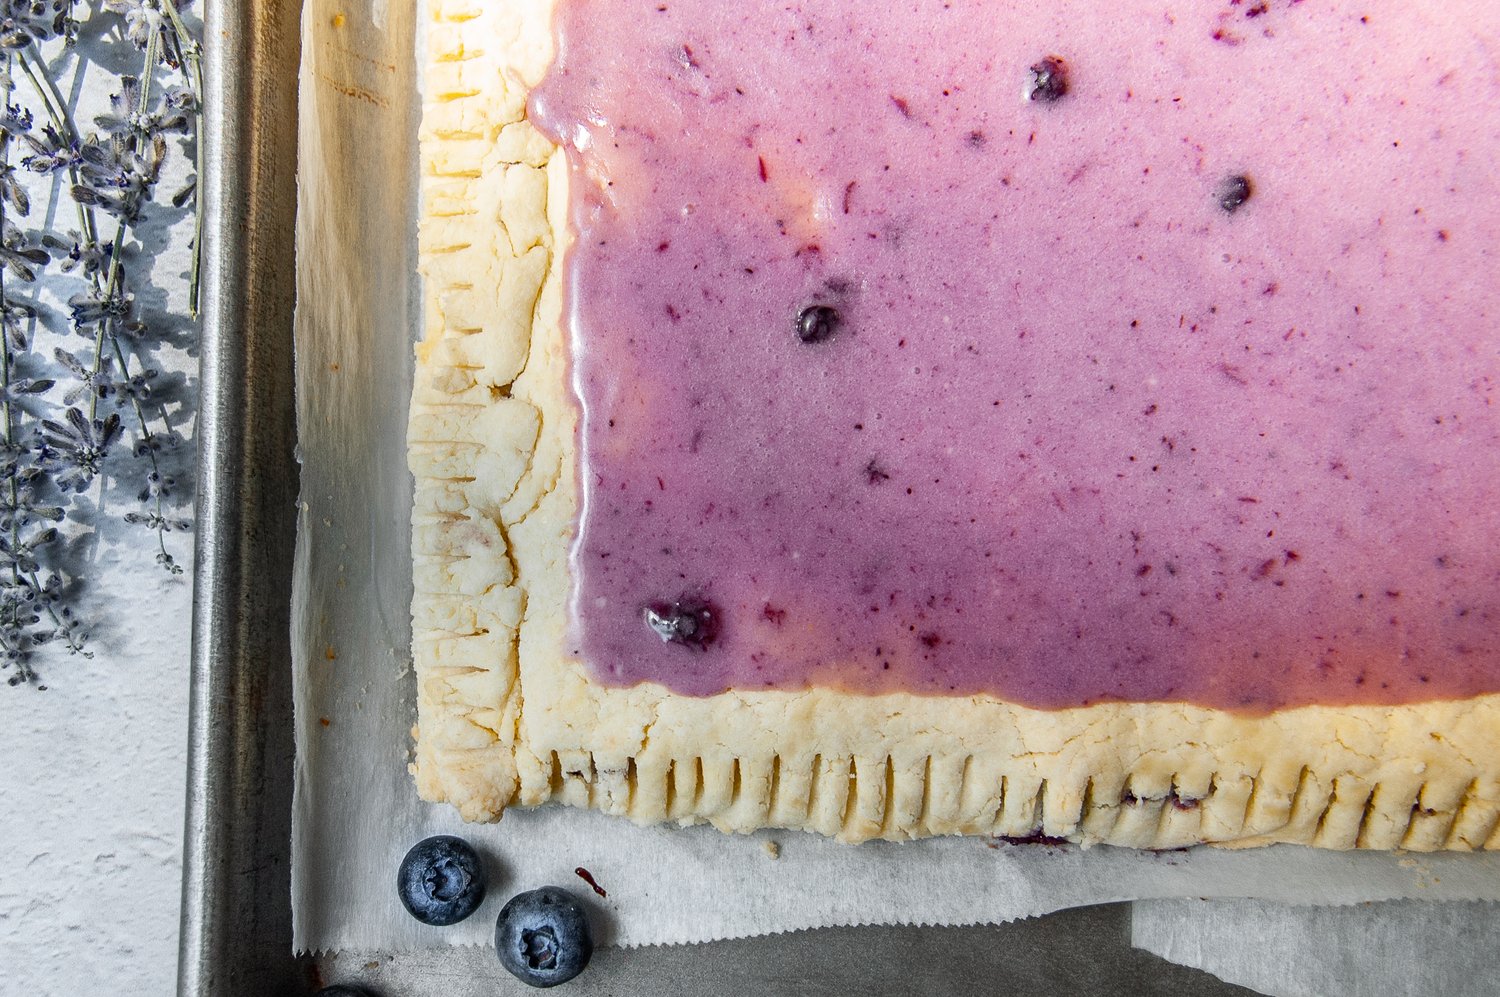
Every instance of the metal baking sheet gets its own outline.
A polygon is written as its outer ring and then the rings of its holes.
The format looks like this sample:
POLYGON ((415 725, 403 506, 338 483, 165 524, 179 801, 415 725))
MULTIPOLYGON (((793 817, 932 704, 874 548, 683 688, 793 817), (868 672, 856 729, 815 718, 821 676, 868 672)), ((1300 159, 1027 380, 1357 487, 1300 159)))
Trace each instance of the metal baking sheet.
POLYGON ((293 233, 295 194, 296 77, 300 54, 299 4, 274 0, 225 0, 205 7, 205 172, 199 183, 205 216, 198 489, 189 750, 178 992, 199 997, 305 993, 308 973, 291 951, 289 843, 293 769, 289 605, 298 476, 295 452, 291 326, 294 296, 293 233))
MULTIPOLYGON (((710 995, 836 995, 961 997, 965 995, 1089 995, 1093 997, 1225 997, 1255 993, 1129 947, 1129 905, 1118 904, 1070 910, 998 927, 952 928, 877 927, 833 928, 709 944, 601 951, 584 974, 561 990, 570 997, 706 997, 710 995)), ((469 948, 408 954, 348 953, 318 961, 319 980, 366 986, 374 997, 498 997, 537 993, 507 976, 490 950, 469 948)))

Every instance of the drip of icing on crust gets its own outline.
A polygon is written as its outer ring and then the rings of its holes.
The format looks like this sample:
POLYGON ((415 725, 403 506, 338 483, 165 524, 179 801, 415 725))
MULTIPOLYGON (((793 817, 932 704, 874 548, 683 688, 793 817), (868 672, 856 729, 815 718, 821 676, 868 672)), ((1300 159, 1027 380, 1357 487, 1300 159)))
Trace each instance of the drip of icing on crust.
POLYGON ((993 695, 1047 709, 1114 700, 1180 701, 1252 712, 1301 704, 1398 703, 1500 691, 1500 280, 1500 110, 1500 7, 1487 0, 1366 6, 1346 0, 1246 0, 1168 7, 1155 0, 1034 4, 830 2, 786 5, 561 0, 558 61, 532 99, 531 118, 569 153, 576 242, 565 267, 574 382, 580 408, 582 512, 573 553, 572 644, 605 684, 657 681, 683 694, 824 685, 858 691, 993 695))

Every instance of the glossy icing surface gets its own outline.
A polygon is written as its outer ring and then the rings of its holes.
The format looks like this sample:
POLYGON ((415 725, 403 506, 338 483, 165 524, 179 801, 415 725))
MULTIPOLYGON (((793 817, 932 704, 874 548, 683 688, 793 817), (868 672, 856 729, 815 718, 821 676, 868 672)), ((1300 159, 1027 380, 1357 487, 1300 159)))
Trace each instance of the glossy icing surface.
POLYGON ((1048 709, 1112 700, 1167 700, 1253 711, 1305 703, 1406 702, 1500 690, 1500 414, 1493 406, 1500 369, 1500 6, 1485 0, 1364 5, 1345 0, 1200 3, 816 3, 783 5, 561 0, 558 62, 532 100, 532 118, 570 154, 575 235, 565 285, 580 423, 582 511, 574 555, 573 640, 600 680, 617 685, 652 679, 688 695, 766 687, 993 695, 1048 709), (646 610, 712 609, 711 641, 664 640, 646 610), (1048 55, 1065 63, 1067 89, 1057 100, 1026 99, 1048 55), (831 335, 804 342, 797 317, 819 304, 838 313, 831 335))

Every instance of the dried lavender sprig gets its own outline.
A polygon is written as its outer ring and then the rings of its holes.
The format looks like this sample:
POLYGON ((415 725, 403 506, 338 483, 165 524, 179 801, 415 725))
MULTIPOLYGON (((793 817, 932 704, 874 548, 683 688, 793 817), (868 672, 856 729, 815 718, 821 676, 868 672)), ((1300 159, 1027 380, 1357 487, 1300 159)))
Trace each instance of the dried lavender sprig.
MULTIPOLYGON (((204 173, 204 145, 201 132, 201 119, 196 115, 192 118, 194 129, 193 139, 195 160, 194 189, 194 221, 191 265, 188 290, 190 316, 196 319, 199 314, 199 293, 202 255, 202 230, 203 214, 200 187, 204 173)), ((174 0, 160 0, 189 73, 189 85, 200 107, 204 92, 201 47, 183 22, 174 0)))
MULTIPOLYGON (((75 150, 81 143, 62 99, 50 77, 44 73, 38 74, 31 60, 41 61, 40 55, 32 46, 15 51, 16 58, 58 134, 75 150)), ((82 204, 71 198, 78 214, 82 241, 87 245, 98 245, 97 231, 92 213, 82 204)), ((76 161, 70 161, 67 166, 70 187, 76 189, 82 185, 76 161)))
MULTIPOLYGON (((122 295, 123 245, 130 228, 127 214, 121 213, 109 257, 109 273, 102 300, 111 303, 122 295)), ((153 528, 159 545, 157 559, 171 574, 181 574, 183 569, 166 549, 165 534, 170 528, 163 507, 163 491, 154 492, 154 515, 142 521, 153 528)), ((130 402, 137 420, 140 440, 135 451, 149 460, 151 470, 147 481, 160 481, 162 476, 148 419, 138 397, 130 396, 130 402)), ((96 345, 96 373, 103 360, 102 348, 106 335, 120 369, 122 378, 130 379, 129 360, 110 321, 105 317, 99 321, 96 345)), ((139 93, 136 105, 137 110, 148 107, 154 70, 157 63, 159 34, 153 31, 147 36, 139 93)), ((132 120, 131 124, 139 139, 146 137, 138 123, 132 120)))
MULTIPOLYGON (((15 387, 31 393, 51 387, 51 381, 29 381, 23 386, 12 381, 15 362, 13 337, 9 329, 0 332, 0 408, 3 412, 4 449, 13 461, 5 476, 9 511, 5 519, 9 542, 3 544, 5 559, 9 562, 11 581, 5 589, 3 604, 8 617, 0 623, 0 644, 3 648, 4 666, 17 669, 10 679, 11 684, 36 683, 39 677, 29 661, 31 649, 60 636, 71 652, 91 656, 83 647, 86 637, 78 632, 76 620, 65 606, 59 614, 50 595, 58 580, 54 573, 50 587, 39 580, 33 556, 35 550, 56 540, 59 532, 50 526, 23 541, 20 529, 34 516, 51 522, 62 518, 61 507, 38 508, 30 498, 22 503, 20 459, 23 449, 18 444, 14 406, 15 387), (35 604, 46 611, 53 625, 50 630, 37 626, 42 619, 27 607, 35 604)), ((14 269, 22 280, 34 280, 34 271, 10 259, 7 267, 0 267, 0 305, 12 307, 5 282, 6 269, 14 269)), ((12 113, 7 110, 6 127, 0 130, 0 171, 9 171, 12 113)), ((16 188, 9 198, 0 198, 0 231, 10 231, 4 208, 8 199, 24 214, 28 203, 16 188)), ((3 86, 7 107, 13 90, 12 57, 8 51, 3 59, 3 86)), ((21 257, 39 266, 43 261, 21 252, 21 257)))
MULTIPOLYGON (((181 574, 183 570, 165 547, 165 533, 171 528, 163 510, 164 491, 153 488, 154 515, 143 521, 155 531, 159 549, 157 559, 171 574, 181 574)), ((137 418, 141 435, 137 450, 148 458, 151 466, 148 482, 160 482, 162 477, 148 421, 138 396, 132 395, 129 400, 137 418)), ((137 108, 148 107, 154 70, 156 66, 158 33, 152 31, 147 40, 137 108)), ((110 281, 113 289, 117 289, 123 258, 123 240, 126 230, 126 219, 122 216, 110 260, 110 281)), ((128 359, 120 344, 118 335, 111 332, 109 339, 123 378, 130 378, 128 359)), ((136 125, 137 137, 144 137, 142 130, 136 125)), ((107 289, 105 300, 112 300, 107 289)), ((101 321, 101 329, 108 324, 101 321)), ((195 242, 195 260, 197 251, 195 242)))
MULTIPOLYGON (((12 683, 36 681, 37 675, 30 665, 24 644, 26 629, 21 620, 19 591, 23 585, 19 563, 12 559, 11 566, 12 585, 7 596, 9 618, 3 623, 5 659, 17 669, 11 679, 12 683)), ((9 332, 0 335, 0 404, 3 408, 4 442, 7 451, 13 452, 15 431, 10 388, 12 361, 9 332)), ((0 130, 0 168, 8 168, 11 136, 8 129, 0 130)), ((19 484, 14 473, 6 475, 11 509, 19 505, 19 484)), ((10 548, 13 552, 20 545, 18 516, 12 515, 9 524, 10 548)), ((7 102, 13 86, 10 70, 11 56, 7 53, 4 60, 5 94, 7 102)), ((0 301, 6 300, 5 271, 0 267, 0 301)), ((0 228, 5 223, 5 201, 0 197, 0 228)))
MULTIPOLYGON (((130 230, 130 212, 122 210, 113 238, 106 246, 107 271, 102 287, 98 271, 88 273, 96 300, 109 304, 123 301, 123 247, 130 230)), ((37 74, 29 61, 23 58, 23 66, 57 131, 72 148, 83 148, 77 129, 59 100, 49 78, 37 74)), ((110 316, 105 314, 96 319, 91 380, 97 380, 106 359, 106 343, 119 366, 121 378, 128 381, 132 378, 128 356, 121 345, 110 316)), ((162 481, 154 436, 139 398, 132 396, 130 402, 135 415, 140 441, 135 451, 150 462, 149 482, 162 481)), ((143 521, 154 528, 158 545, 157 561, 172 574, 181 574, 182 570, 165 546, 168 521, 163 506, 164 493, 157 489, 150 497, 154 506, 154 515, 143 521)), ((75 164, 70 162, 68 166, 74 201, 86 242, 96 245, 98 228, 92 205, 81 193, 88 190, 75 164)), ((134 97, 133 120, 149 102, 154 71, 158 61, 159 32, 152 31, 147 34, 138 94, 134 97)), ((89 422, 97 422, 98 392, 90 398, 89 422)), ((127 122, 139 139, 145 137, 137 120, 127 122)))

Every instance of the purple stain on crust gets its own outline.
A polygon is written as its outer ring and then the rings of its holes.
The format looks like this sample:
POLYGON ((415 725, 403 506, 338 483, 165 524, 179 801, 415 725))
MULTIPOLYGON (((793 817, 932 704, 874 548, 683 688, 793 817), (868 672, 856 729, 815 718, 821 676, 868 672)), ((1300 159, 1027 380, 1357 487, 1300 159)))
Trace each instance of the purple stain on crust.
POLYGON ((1001 835, 995 836, 995 841, 1009 845, 1037 845, 1053 847, 1067 846, 1071 843, 1066 838, 1046 835, 1039 829, 1022 836, 1001 835))

